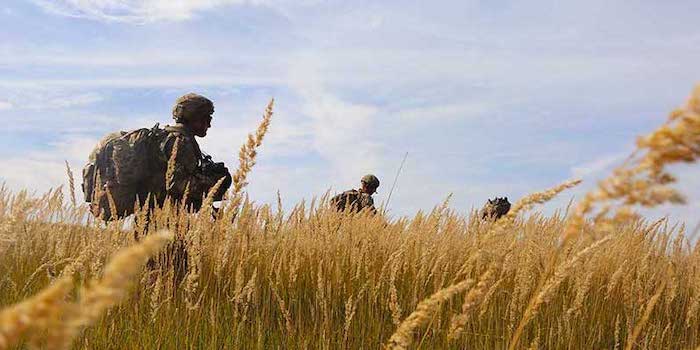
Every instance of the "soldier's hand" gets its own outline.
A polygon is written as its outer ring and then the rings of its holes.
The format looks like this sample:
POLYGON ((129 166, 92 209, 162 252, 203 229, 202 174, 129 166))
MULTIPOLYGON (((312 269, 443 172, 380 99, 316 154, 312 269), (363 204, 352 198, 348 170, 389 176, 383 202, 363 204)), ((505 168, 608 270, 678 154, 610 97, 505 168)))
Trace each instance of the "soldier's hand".
POLYGON ((223 196, 230 187, 232 184, 232 177, 227 168, 224 167, 225 171, 224 175, 216 180, 217 182, 221 180, 221 178, 225 178, 224 179, 216 194, 215 199, 215 201, 222 200, 223 196))

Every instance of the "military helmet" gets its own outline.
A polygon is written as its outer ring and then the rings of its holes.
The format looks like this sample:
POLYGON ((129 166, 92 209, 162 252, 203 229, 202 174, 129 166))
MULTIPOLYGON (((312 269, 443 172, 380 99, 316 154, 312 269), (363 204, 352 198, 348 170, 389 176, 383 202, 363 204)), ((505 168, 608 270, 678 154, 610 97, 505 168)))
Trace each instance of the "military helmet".
POLYGON ((190 121, 198 117, 211 115, 214 111, 214 107, 212 101, 205 97, 194 93, 188 93, 178 98, 175 103, 172 113, 175 120, 179 122, 184 121, 190 121))
POLYGON ((361 180, 361 183, 367 184, 369 186, 373 188, 378 188, 380 184, 380 182, 378 178, 374 175, 370 174, 363 176, 361 180))

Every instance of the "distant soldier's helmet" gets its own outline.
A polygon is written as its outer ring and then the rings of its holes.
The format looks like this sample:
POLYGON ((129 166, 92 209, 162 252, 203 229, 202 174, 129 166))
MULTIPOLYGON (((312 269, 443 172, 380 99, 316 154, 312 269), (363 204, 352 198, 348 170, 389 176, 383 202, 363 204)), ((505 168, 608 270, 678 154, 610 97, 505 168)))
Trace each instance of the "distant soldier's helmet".
POLYGON ((361 183, 365 184, 370 187, 375 189, 379 187, 380 183, 379 179, 374 175, 370 174, 363 176, 361 180, 361 183))
POLYGON ((189 93, 182 96, 177 99, 173 108, 172 114, 174 119, 179 122, 186 121, 190 121, 203 116, 210 116, 214 111, 214 107, 212 101, 205 97, 194 93, 189 93))

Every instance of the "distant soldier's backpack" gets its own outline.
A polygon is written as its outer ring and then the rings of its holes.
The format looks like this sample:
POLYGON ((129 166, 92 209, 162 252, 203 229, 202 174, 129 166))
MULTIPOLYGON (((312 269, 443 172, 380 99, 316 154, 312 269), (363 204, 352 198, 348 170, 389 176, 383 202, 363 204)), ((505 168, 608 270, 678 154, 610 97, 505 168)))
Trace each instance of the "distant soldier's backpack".
POLYGON ((349 190, 335 196, 330 200, 330 204, 335 207, 339 211, 344 211, 348 209, 355 212, 359 212, 363 209, 367 207, 374 211, 373 206, 373 202, 370 196, 362 193, 357 190, 349 190))
POLYGON ((345 211, 347 207, 354 204, 358 202, 360 195, 358 191, 354 190, 350 190, 337 195, 333 197, 330 201, 331 205, 335 207, 339 211, 345 211))
POLYGON ((97 217, 107 220, 112 220, 125 217, 133 213, 135 205, 138 199, 142 205, 151 191, 151 172, 161 168, 164 156, 160 154, 159 144, 167 135, 167 131, 160 129, 157 123, 152 129, 144 128, 128 132, 122 131, 109 134, 100 141, 90 155, 89 160, 83 170, 83 183, 82 187, 86 202, 90 203, 91 212, 97 217))
POLYGON ((497 220, 508 213, 511 207, 511 203, 509 202, 507 197, 501 198, 497 197, 493 200, 489 199, 482 209, 481 212, 482 219, 493 219, 497 220))

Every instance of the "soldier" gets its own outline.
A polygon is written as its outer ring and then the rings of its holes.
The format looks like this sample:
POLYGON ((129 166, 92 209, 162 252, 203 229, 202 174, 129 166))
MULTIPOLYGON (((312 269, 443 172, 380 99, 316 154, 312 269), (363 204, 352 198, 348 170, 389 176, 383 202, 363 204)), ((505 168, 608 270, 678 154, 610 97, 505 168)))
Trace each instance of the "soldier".
MULTIPOLYGON (((212 101, 198 94, 190 93, 177 99, 173 108, 172 114, 177 124, 165 127, 166 135, 160 145, 161 154, 169 163, 172 158, 174 169, 169 172, 166 167, 165 172, 155 174, 156 188, 161 190, 155 197, 162 201, 166 195, 177 201, 185 200, 187 205, 191 206, 194 210, 199 210, 202 205, 202 199, 221 178, 225 178, 218 190, 213 197, 214 201, 222 200, 225 193, 232 184, 232 178, 227 168, 221 163, 215 163, 211 161, 211 157, 204 155, 201 151, 195 137, 205 137, 211 124, 214 107, 212 101), (172 172, 171 179, 165 178, 172 172)), ((188 268, 188 255, 182 241, 177 241, 170 249, 169 254, 171 254, 174 267, 174 286, 178 285, 184 277, 188 268)))
POLYGON ((194 136, 205 137, 211 124, 214 107, 212 101, 201 95, 190 93, 177 99, 172 112, 175 125, 165 127, 167 135, 160 144, 162 153, 166 160, 172 159, 174 153, 174 168, 171 179, 166 179, 167 174, 156 174, 156 178, 162 182, 155 187, 163 190, 157 198, 163 198, 166 194, 176 200, 182 200, 187 191, 186 203, 196 210, 200 209, 203 197, 223 176, 225 179, 214 196, 214 201, 222 200, 224 194, 232 183, 231 175, 223 163, 213 163, 210 157, 203 155, 194 136))
POLYGON ((213 163, 210 158, 202 153, 194 136, 205 137, 210 126, 214 109, 211 100, 196 94, 187 94, 177 99, 173 112, 176 124, 162 129, 157 125, 150 129, 142 128, 127 132, 123 131, 112 133, 103 138, 91 153, 88 162, 83 170, 83 190, 86 202, 90 203, 90 210, 97 217, 108 221, 126 217, 134 213, 134 203, 138 200, 139 204, 148 206, 163 205, 167 196, 177 201, 185 200, 187 205, 196 210, 201 208, 203 196, 223 177, 223 181, 214 197, 215 202, 221 199, 232 182, 231 176, 223 163, 213 163))
POLYGON ((500 198, 497 196, 494 200, 488 199, 481 212, 482 219, 497 220, 508 213, 511 207, 511 203, 509 202, 507 197, 500 198))
POLYGON ((373 213, 376 213, 372 196, 376 191, 380 184, 379 179, 373 175, 369 174, 362 177, 361 182, 361 186, 359 190, 349 190, 335 196, 331 200, 331 204, 335 206, 338 211, 344 211, 349 208, 351 211, 358 212, 366 209, 373 213))

